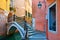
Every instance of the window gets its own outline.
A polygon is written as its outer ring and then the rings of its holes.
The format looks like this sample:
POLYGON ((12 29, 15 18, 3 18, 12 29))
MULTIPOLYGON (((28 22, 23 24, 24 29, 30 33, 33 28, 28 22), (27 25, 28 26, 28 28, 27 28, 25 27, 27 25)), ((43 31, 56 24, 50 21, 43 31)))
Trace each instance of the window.
POLYGON ((13 0, 10 0, 10 7, 13 7, 13 0))
POLYGON ((56 3, 55 3, 49 7, 49 12, 48 23, 48 27, 50 31, 56 31, 56 3))
POLYGON ((14 10, 14 6, 13 3, 14 5, 14 0, 10 0, 10 11, 14 10))
POLYGON ((32 19, 32 14, 30 14, 30 12, 25 11, 25 16, 31 17, 32 19))
POLYGON ((27 18, 27 11, 25 11, 25 15, 27 18))
POLYGON ((29 13, 31 12, 28 12, 28 16, 29 18, 31 14, 29 13))

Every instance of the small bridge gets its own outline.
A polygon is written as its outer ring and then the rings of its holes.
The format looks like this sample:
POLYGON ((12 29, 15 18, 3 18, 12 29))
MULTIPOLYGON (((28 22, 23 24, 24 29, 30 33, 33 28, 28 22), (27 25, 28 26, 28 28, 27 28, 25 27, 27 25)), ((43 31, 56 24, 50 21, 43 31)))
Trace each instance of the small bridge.
POLYGON ((24 28, 22 26, 21 28, 21 24, 20 26, 17 22, 12 22, 11 24, 10 22, 10 26, 7 31, 7 34, 14 33, 16 29, 18 30, 22 38, 24 38, 25 34, 24 28))

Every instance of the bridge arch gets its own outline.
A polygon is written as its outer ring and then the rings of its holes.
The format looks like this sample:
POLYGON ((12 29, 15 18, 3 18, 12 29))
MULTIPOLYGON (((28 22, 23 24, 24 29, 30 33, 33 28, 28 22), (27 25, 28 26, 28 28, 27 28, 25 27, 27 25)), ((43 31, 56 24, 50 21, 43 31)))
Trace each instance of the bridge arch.
POLYGON ((13 22, 9 28, 8 27, 7 33, 8 35, 10 31, 11 33, 13 30, 13 32, 17 29, 19 32, 21 36, 21 38, 24 38, 25 34, 24 28, 20 26, 17 22, 13 22))

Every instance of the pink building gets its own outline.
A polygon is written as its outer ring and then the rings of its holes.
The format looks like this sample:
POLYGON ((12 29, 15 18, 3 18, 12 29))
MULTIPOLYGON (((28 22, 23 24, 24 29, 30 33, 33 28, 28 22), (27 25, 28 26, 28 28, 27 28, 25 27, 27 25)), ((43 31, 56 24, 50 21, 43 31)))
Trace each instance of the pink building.
POLYGON ((33 4, 32 8, 32 12, 33 14, 32 15, 35 21, 34 24, 35 22, 35 27, 34 27, 36 30, 45 31, 45 27, 46 29, 45 24, 46 11, 46 4, 45 0, 32 0, 32 6, 33 4), (40 8, 38 7, 39 1, 41 3, 42 7, 40 8))
POLYGON ((46 32, 46 35, 49 40, 60 40, 60 0, 32 0, 32 4, 33 4, 32 11, 33 13, 32 12, 33 20, 35 20, 33 22, 35 22, 33 24, 35 24, 33 25, 36 30, 45 32, 44 31, 46 32), (38 6, 39 2, 41 7, 40 8, 38 6), (35 26, 34 25, 35 25, 35 26))

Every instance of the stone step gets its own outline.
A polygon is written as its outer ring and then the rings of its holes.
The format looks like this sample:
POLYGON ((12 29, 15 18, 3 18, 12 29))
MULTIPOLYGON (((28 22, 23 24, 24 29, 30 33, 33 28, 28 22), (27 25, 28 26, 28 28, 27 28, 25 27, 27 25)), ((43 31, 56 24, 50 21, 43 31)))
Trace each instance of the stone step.
POLYGON ((46 35, 44 34, 36 33, 36 34, 29 37, 30 38, 46 38, 46 35))
POLYGON ((37 34, 37 32, 28 32, 28 35, 29 37, 37 34))
POLYGON ((28 36, 31 36, 37 34, 35 33, 28 33, 28 36))
POLYGON ((33 31, 28 31, 29 34, 33 33, 36 34, 39 32, 33 31))
POLYGON ((29 31, 32 29, 28 28, 28 32, 29 31))
POLYGON ((45 38, 29 38, 29 40, 48 40, 45 38))
POLYGON ((47 40, 47 38, 43 36, 44 37, 39 37, 35 36, 37 37, 31 36, 30 35, 29 40, 47 40))
POLYGON ((28 31, 28 33, 34 33, 34 31, 28 31))
POLYGON ((31 31, 35 29, 29 28, 28 27, 28 31, 31 31))
POLYGON ((45 33, 40 33, 36 32, 36 33, 29 36, 29 40, 47 40, 45 33))
POLYGON ((28 36, 29 40, 47 40, 46 36, 44 32, 38 32, 34 30, 33 29, 32 27, 28 27, 28 36))
POLYGON ((35 31, 36 30, 34 30, 31 28, 32 29, 28 28, 28 36, 31 36, 37 34, 35 31))

